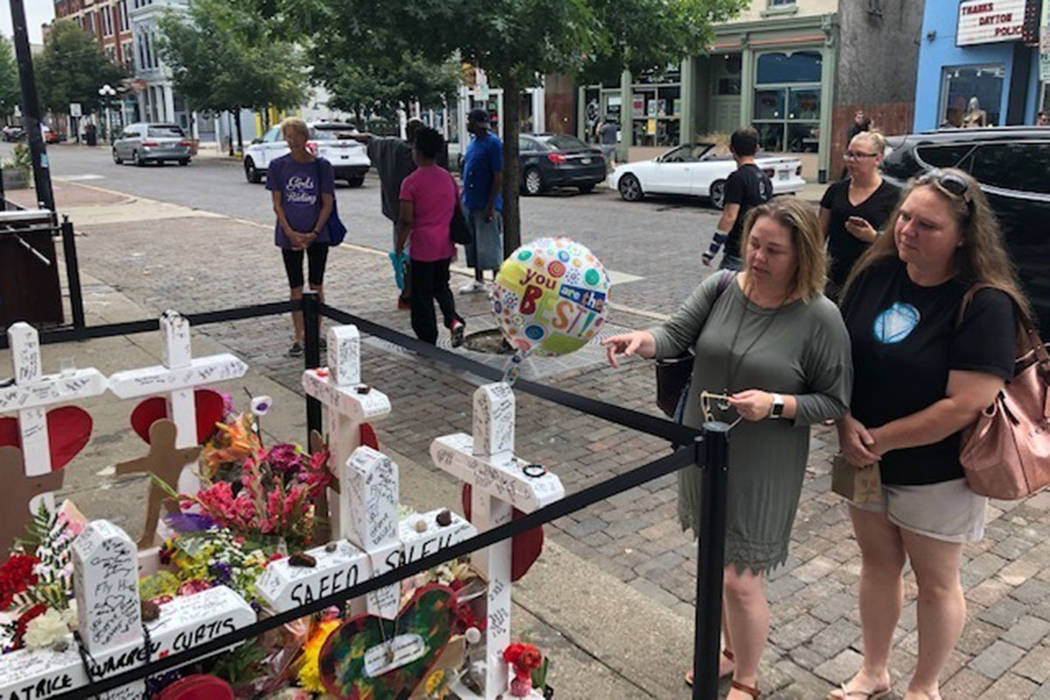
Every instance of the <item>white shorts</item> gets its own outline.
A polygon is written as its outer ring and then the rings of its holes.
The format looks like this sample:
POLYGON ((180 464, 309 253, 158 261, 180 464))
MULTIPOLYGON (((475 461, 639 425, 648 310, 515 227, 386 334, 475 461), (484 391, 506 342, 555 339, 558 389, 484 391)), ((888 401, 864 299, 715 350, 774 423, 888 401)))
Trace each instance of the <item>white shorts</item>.
POLYGON ((923 485, 882 485, 882 503, 850 504, 855 508, 870 512, 885 513, 887 519, 896 525, 911 532, 938 540, 955 543, 971 543, 980 541, 983 537, 987 498, 976 494, 970 490, 964 477, 950 481, 923 485))

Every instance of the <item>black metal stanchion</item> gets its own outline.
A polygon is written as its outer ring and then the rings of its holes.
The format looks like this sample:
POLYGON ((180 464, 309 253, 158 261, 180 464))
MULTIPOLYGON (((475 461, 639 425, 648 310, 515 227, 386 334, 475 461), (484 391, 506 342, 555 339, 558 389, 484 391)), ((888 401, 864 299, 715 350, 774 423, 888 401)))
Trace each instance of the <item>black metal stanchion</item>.
POLYGON ((63 216, 63 220, 60 226, 70 299, 72 319, 74 328, 81 329, 86 326, 82 292, 73 226, 67 215, 63 216))
MULTIPOLYGON (((304 363, 306 370, 321 366, 320 353, 320 301, 317 293, 312 291, 303 292, 302 306, 304 329, 304 363)), ((308 432, 307 439, 309 444, 309 432, 315 430, 323 434, 321 404, 317 399, 307 396, 306 401, 307 422, 308 432)))
POLYGON ((704 437, 696 441, 697 465, 701 465, 702 450, 702 474, 700 536, 698 563, 693 671, 694 675, 693 700, 715 700, 718 696, 720 643, 726 519, 726 503, 728 468, 728 444, 729 426, 721 421, 704 423, 704 437))

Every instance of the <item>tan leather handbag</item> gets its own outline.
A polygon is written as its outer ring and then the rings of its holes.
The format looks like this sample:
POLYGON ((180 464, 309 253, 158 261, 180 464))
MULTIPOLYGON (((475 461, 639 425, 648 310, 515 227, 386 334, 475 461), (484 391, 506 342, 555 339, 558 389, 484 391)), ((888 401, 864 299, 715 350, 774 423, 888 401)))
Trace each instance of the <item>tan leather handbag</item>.
MULTIPOLYGON (((1050 352, 1039 336, 1031 319, 1018 308, 1017 312, 1024 327, 1029 347, 1017 358, 1015 376, 995 400, 963 434, 960 457, 970 489, 980 495, 1003 500, 1018 500, 1035 493, 1050 484, 1050 352)), ((960 308, 959 319, 960 323, 975 292, 990 285, 978 284, 969 289, 960 308)))

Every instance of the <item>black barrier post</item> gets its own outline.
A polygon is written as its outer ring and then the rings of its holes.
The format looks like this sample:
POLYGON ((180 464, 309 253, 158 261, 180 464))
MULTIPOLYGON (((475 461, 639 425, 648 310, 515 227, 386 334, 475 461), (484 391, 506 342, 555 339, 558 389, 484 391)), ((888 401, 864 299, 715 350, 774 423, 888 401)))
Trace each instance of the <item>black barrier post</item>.
POLYGON ((726 519, 726 503, 728 468, 728 442, 729 426, 722 422, 706 422, 704 426, 704 437, 695 439, 696 465, 702 469, 700 540, 698 559, 694 652, 693 666, 694 680, 692 697, 696 700, 712 700, 718 697, 720 644, 726 519))
POLYGON ((67 275, 73 324, 74 328, 81 329, 85 327, 85 319, 82 292, 73 226, 68 216, 64 216, 60 227, 63 245, 63 249, 67 275))
MULTIPOLYGON (((306 369, 318 368, 321 364, 320 353, 320 312, 321 304, 317 293, 312 291, 303 292, 302 305, 303 320, 305 332, 304 363, 306 369)), ((308 432, 307 439, 309 444, 310 431, 316 430, 323 435, 321 405, 317 399, 307 396, 306 401, 307 423, 308 432)))

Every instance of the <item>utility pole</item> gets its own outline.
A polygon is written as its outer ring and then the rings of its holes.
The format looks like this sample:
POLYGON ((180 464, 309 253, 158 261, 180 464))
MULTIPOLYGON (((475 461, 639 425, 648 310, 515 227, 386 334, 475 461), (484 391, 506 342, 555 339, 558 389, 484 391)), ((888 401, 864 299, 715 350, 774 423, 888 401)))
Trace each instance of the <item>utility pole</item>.
POLYGON ((32 161, 37 200, 44 208, 54 211, 55 207, 47 154, 41 131, 41 114, 33 71, 23 0, 10 0, 14 44, 19 73, 22 101, 22 110, 25 129, 32 161))

